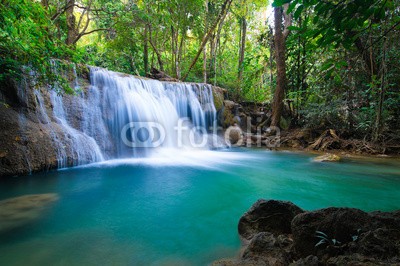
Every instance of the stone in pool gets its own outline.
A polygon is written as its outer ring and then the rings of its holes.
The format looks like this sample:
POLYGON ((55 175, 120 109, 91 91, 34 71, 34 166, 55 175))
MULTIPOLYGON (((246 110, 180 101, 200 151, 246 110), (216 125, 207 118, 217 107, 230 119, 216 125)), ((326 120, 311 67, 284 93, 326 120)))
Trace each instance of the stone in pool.
POLYGON ((313 159, 315 160, 312 161, 317 162, 337 162, 341 160, 340 156, 339 156, 335 154, 325 154, 320 156, 319 156, 313 159))
POLYGON ((35 221, 41 217, 51 204, 58 200, 58 195, 53 193, 47 193, 49 194, 44 194, 26 195, 18 197, 7 199, 0 201, 0 233, 3 233, 19 227, 21 227, 35 221))

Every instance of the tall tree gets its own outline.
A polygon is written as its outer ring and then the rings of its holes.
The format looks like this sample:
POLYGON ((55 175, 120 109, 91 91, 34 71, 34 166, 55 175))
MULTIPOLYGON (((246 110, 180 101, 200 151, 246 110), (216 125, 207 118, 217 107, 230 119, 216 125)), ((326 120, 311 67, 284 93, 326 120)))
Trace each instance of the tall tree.
POLYGON ((274 7, 274 20, 275 26, 274 44, 276 61, 277 73, 276 87, 273 100, 272 107, 271 127, 279 127, 281 117, 284 104, 285 89, 287 85, 286 74, 286 39, 289 34, 289 28, 291 25, 291 16, 287 13, 289 4, 285 4, 279 7, 274 7), (285 22, 283 27, 282 23, 283 17, 285 22))
POLYGON ((65 14, 66 12, 67 30, 67 34, 66 43, 67 45, 71 45, 75 43, 75 40, 78 34, 76 24, 76 18, 74 14, 75 0, 68 0, 66 7, 65 14))
POLYGON ((183 76, 182 81, 186 79, 193 67, 196 63, 199 57, 212 34, 212 33, 215 29, 219 23, 220 21, 224 20, 224 19, 228 12, 233 0, 225 0, 223 4, 220 12, 216 20, 213 25, 209 28, 208 32, 205 34, 198 50, 185 75, 183 76))
POLYGON ((240 13, 242 13, 239 18, 240 24, 240 42, 239 53, 238 74, 238 92, 240 92, 242 86, 243 80, 244 63, 246 44, 247 24, 247 20, 246 18, 248 10, 246 0, 241 0, 241 5, 244 10, 240 13))
MULTIPOLYGON (((207 47, 205 44, 205 47, 203 49, 203 82, 206 83, 207 83, 207 47)), ((208 11, 209 13, 208 6, 208 0, 205 0, 205 11, 204 20, 205 32, 207 32, 208 28, 208 11)))

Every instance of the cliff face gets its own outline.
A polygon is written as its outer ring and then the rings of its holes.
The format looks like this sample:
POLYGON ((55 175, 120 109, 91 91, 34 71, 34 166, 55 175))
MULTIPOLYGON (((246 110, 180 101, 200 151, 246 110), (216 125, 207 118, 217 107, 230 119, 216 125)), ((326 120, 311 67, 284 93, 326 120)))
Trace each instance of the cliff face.
MULTIPOLYGON (((28 174, 34 172, 83 164, 110 158, 115 154, 116 145, 112 141, 108 142, 102 141, 100 134, 95 121, 86 121, 96 106, 91 106, 87 100, 90 97, 96 97, 89 81, 89 73, 83 71, 81 76, 77 77, 72 74, 70 80, 72 87, 79 82, 79 91, 74 95, 58 95, 55 91, 43 86, 38 88, 29 81, 25 80, 18 82, 9 82, 0 85, 0 176, 12 176, 28 174)), ((213 87, 213 94, 218 104, 223 98, 223 90, 213 87)), ((103 113, 101 119, 108 120, 107 113, 103 113)), ((109 103, 113 106, 117 103, 109 103)))
MULTIPOLYGON (((50 99, 50 91, 46 88, 42 87, 34 89, 32 83, 26 80, 18 82, 10 82, 1 86, 0 94, 0 176, 11 176, 27 174, 34 172, 56 168, 61 166, 58 160, 57 152, 64 152, 67 159, 66 166, 73 166, 74 155, 71 149, 69 137, 61 123, 54 115, 53 106, 50 99), (56 147, 55 142, 62 144, 64 147, 56 147), (62 151, 57 150, 61 148, 62 151)), ((68 102, 71 103, 78 96, 64 95, 68 102)), ((71 106, 67 108, 74 108, 71 106)))

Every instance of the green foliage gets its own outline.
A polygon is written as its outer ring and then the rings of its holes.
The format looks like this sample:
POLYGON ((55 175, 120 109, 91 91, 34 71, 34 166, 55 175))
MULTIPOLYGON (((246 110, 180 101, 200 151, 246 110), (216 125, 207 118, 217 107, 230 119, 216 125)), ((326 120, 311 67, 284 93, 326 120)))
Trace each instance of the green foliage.
POLYGON ((67 82, 61 77, 54 74, 51 63, 51 58, 60 58, 67 57, 72 53, 57 40, 53 40, 49 35, 49 30, 52 26, 45 10, 40 3, 27 0, 4 0, 0 5, 0 22, 1 26, 0 31, 0 82, 10 79, 18 80, 24 75, 28 75, 33 72, 36 76, 36 80, 40 83, 57 83, 65 89, 69 89, 67 82))
MULTIPOLYGON (((224 0, 195 0, 179 1, 155 0, 137 1, 85 0, 77 2, 74 11, 77 32, 81 34, 77 43, 67 46, 65 42, 70 31, 65 9, 66 1, 54 0, 44 7, 38 1, 24 0, 3 0, 0 5, 0 82, 31 74, 37 75, 37 84, 48 83, 60 91, 75 92, 70 88, 71 80, 67 72, 71 67, 67 61, 94 65, 125 73, 145 76, 151 67, 161 69, 169 75, 178 78, 185 74, 200 47, 203 38, 220 13, 224 0)), ((398 33, 400 22, 399 0, 373 1, 345 0, 341 1, 295 0, 274 0, 272 6, 281 6, 288 3, 293 22, 289 28, 291 32, 286 40, 286 62, 287 74, 286 98, 290 100, 295 110, 298 125, 315 129, 331 128, 364 138, 373 138, 372 132, 395 135, 400 126, 400 75, 398 63, 400 59, 400 37, 398 33)), ((230 97, 242 101, 266 102, 271 100, 276 84, 276 72, 273 31, 263 14, 269 1, 259 0, 235 0, 223 23, 214 30, 205 48, 206 59, 201 56, 186 79, 193 82, 204 82, 204 64, 206 69, 207 82, 226 88, 230 97), (239 67, 239 52, 244 18, 247 23, 247 31, 244 60, 239 67), (243 70, 243 78, 239 81, 238 69, 243 70)))
MULTIPOLYGON (((392 63, 400 60, 400 55, 398 47, 399 37, 395 30, 399 25, 399 1, 358 1, 354 0, 338 1, 295 0, 290 2, 289 10, 292 14, 294 21, 290 28, 292 32, 287 41, 287 74, 288 78, 287 97, 293 101, 298 113, 298 124, 308 128, 317 129, 334 128, 354 137, 373 139, 373 132, 378 132, 382 135, 394 132, 399 129, 399 114, 398 102, 400 93, 399 72, 392 63)), ((283 1, 276 1, 277 5, 281 5, 283 1)))

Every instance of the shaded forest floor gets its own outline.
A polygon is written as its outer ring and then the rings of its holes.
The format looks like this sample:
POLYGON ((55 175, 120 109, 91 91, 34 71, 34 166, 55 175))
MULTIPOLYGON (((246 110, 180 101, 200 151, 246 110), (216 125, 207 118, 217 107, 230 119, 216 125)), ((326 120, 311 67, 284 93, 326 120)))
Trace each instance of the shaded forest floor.
POLYGON ((307 129, 296 128, 294 129, 289 129, 281 133, 281 147, 285 148, 290 148, 309 151, 356 154, 363 155, 373 155, 400 156, 400 143, 396 143, 395 141, 383 142, 380 143, 368 141, 364 139, 350 138, 344 138, 339 136, 334 129, 329 129, 322 131, 307 129))
MULTIPOLYGON (((224 128, 239 126, 243 136, 243 141, 242 146, 253 147, 266 147, 273 150, 286 149, 300 150, 311 152, 320 152, 342 154, 391 156, 400 157, 400 135, 395 131, 386 134, 382 134, 377 141, 371 141, 365 136, 360 136, 351 132, 338 130, 328 127, 316 129, 311 129, 297 124, 299 120, 291 114, 295 113, 288 108, 284 111, 279 132, 272 130, 268 127, 271 121, 271 113, 269 105, 256 104, 243 102, 239 104, 229 100, 225 100, 223 104, 223 109, 218 116, 224 128)), ((238 137, 234 130, 229 134, 231 143, 237 143, 238 137)))

